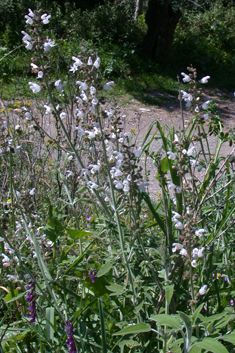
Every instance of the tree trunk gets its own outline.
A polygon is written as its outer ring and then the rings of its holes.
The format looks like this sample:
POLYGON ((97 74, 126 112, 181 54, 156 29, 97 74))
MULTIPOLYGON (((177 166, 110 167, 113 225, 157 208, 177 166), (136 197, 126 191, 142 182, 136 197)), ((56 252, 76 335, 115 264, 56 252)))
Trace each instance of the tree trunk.
POLYGON ((146 14, 146 21, 148 29, 144 42, 144 50, 147 56, 151 58, 160 63, 166 61, 170 51, 172 44, 176 27, 181 15, 180 9, 173 10, 171 4, 168 3, 168 0, 149 0, 147 13, 146 14))
POLYGON ((143 12, 143 0, 136 0, 135 12, 134 17, 135 22, 138 18, 143 12))

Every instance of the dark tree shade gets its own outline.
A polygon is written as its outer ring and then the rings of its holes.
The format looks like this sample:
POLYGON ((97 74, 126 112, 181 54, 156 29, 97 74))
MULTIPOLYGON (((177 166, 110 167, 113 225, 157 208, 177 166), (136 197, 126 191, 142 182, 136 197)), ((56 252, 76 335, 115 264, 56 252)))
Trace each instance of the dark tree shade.
POLYGON ((164 0, 149 0, 147 13, 146 14, 146 21, 148 29, 144 42, 144 50, 147 56, 159 62, 165 62, 169 54, 173 40, 176 27, 181 15, 179 7, 174 7, 170 1, 164 0))

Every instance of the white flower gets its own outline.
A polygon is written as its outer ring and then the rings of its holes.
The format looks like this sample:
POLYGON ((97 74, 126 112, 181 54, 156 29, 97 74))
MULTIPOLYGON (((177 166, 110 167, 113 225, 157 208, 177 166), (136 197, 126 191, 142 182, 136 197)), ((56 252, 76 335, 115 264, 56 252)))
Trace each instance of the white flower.
POLYGON ((97 189, 98 187, 98 185, 94 182, 90 181, 89 180, 88 185, 91 189, 97 189))
POLYGON ((99 101, 98 100, 95 96, 92 101, 92 105, 94 106, 98 104, 99 101))
POLYGON ((209 105, 211 101, 209 100, 207 101, 202 104, 202 108, 205 110, 209 109, 208 108, 208 104, 209 105))
POLYGON ((193 96, 192 95, 188 93, 183 90, 179 91, 182 93, 182 98, 185 102, 189 102, 187 101, 191 102, 193 100, 193 96))
POLYGON ((33 24, 33 20, 32 17, 31 17, 27 15, 24 16, 26 20, 26 24, 28 24, 32 25, 33 24))
POLYGON ((205 231, 205 229, 201 228, 203 229, 199 229, 195 231, 195 235, 199 237, 202 237, 204 235, 205 231))
POLYGON ((64 120, 67 116, 68 115, 64 112, 61 112, 60 115, 61 120, 64 120))
POLYGON ((0 242, 3 242, 4 240, 4 238, 2 237, 0 237, 0 242))
POLYGON ((50 39, 48 39, 48 41, 43 44, 44 48, 44 51, 48 52, 48 50, 49 52, 51 48, 55 46, 55 41, 50 39))
POLYGON ((7 277, 8 280, 13 282, 17 282, 18 281, 18 277, 13 275, 8 274, 7 277))
POLYGON ((116 112, 112 109, 108 110, 110 111, 106 110, 105 109, 105 113, 108 115, 106 116, 110 119, 114 114, 116 112))
POLYGON ((35 194, 35 190, 37 189, 33 188, 32 188, 29 193, 31 196, 35 194))
POLYGON ((91 167, 91 173, 94 174, 99 171, 100 167, 100 164, 90 164, 89 167, 91 167))
POLYGON ((27 120, 32 120, 33 117, 32 117, 31 113, 27 111, 25 114, 26 121, 27 120))
POLYGON ((94 65, 93 64, 93 62, 90 56, 88 59, 87 65, 90 66, 94 65))
POLYGON ((45 114, 50 114, 51 112, 51 108, 47 105, 45 103, 44 108, 46 109, 45 114))
POLYGON ((43 71, 39 71, 38 74, 37 78, 39 79, 43 78, 43 71))
POLYGON ((90 89, 90 93, 91 95, 95 95, 96 91, 96 88, 93 86, 91 86, 90 89))
POLYGON ((32 63, 30 64, 33 70, 37 70, 38 68, 38 66, 36 64, 32 63))
POLYGON ((27 83, 30 85, 30 88, 33 92, 34 93, 36 94, 37 93, 41 90, 40 86, 36 83, 31 82, 27 83))
POLYGON ((94 63, 94 66, 97 70, 99 68, 100 64, 100 59, 101 58, 97 57, 94 63))
POLYGON ((171 160, 175 160, 176 158, 176 154, 174 152, 170 151, 168 151, 167 154, 169 159, 171 160))
POLYGON ((201 79, 201 83, 206 84, 204 83, 208 83, 208 81, 210 78, 210 76, 206 76, 201 79))
POLYGON ((27 45, 26 46, 25 48, 28 50, 31 50, 33 47, 31 43, 32 42, 26 41, 23 42, 27 45))
POLYGON ((135 157, 138 158, 140 157, 142 149, 141 145, 140 147, 137 148, 134 153, 135 157))
POLYGON ((184 227, 182 223, 183 222, 177 221, 179 220, 174 220, 175 224, 175 228, 180 230, 184 229, 184 227))
POLYGON ((3 265, 4 267, 8 267, 11 266, 12 262, 12 260, 7 256, 3 253, 2 254, 3 260, 2 258, 3 265))
POLYGON ((172 246, 172 252, 175 253, 177 251, 182 249, 183 247, 183 245, 179 243, 174 243, 172 244, 173 248, 172 246))
POLYGON ((178 220, 178 218, 181 218, 181 215, 178 213, 174 211, 171 212, 175 215, 172 217, 172 221, 178 220))
POLYGON ((84 130, 80 127, 79 126, 74 128, 76 129, 74 130, 77 130, 77 133, 79 137, 81 137, 85 135, 86 134, 84 130))
POLYGON ((181 72, 181 75, 184 77, 183 80, 184 83, 190 82, 190 80, 191 80, 189 75, 188 75, 183 72, 181 72))
POLYGON ((107 82, 107 83, 103 85, 103 89, 110 91, 112 87, 113 84, 114 86, 114 81, 111 81, 107 82))
POLYGON ((81 97, 83 101, 87 101, 87 96, 83 90, 81 93, 81 97))
POLYGON ((30 41, 31 40, 31 36, 27 33, 25 31, 21 31, 22 34, 24 35, 22 39, 23 42, 30 41))
POLYGON ((205 285, 199 289, 199 294, 201 295, 205 295, 207 290, 207 285, 205 285))
POLYGON ((88 138, 91 140, 95 138, 96 135, 95 132, 87 131, 86 129, 85 133, 88 134, 88 138))
POLYGON ((198 104, 194 110, 197 114, 200 110, 199 111, 199 107, 198 104))
POLYGON ((57 89, 62 92, 64 89, 64 87, 65 85, 61 83, 61 79, 60 79, 56 81, 55 81, 54 85, 56 88, 57 89))
POLYGON ((191 261, 191 266, 195 268, 197 267, 197 261, 195 259, 191 261))
POLYGON ((123 173, 120 169, 116 167, 112 167, 110 171, 111 177, 114 178, 120 177, 124 174, 123 173))
POLYGON ((16 195, 19 199, 21 197, 21 193, 17 190, 16 191, 16 195))
POLYGON ((78 70, 78 66, 79 68, 82 64, 82 61, 78 58, 74 56, 72 56, 72 59, 75 61, 71 67, 69 71, 72 71, 73 73, 77 71, 78 70))
POLYGON ((51 15, 47 15, 47 13, 43 14, 42 13, 41 17, 43 24, 48 24, 49 22, 50 17, 51 19, 51 15))
POLYGON ((72 171, 68 170, 65 172, 67 173, 66 178, 68 178, 75 175, 74 174, 72 171))
POLYGON ((193 146, 189 148, 187 152, 187 156, 191 157, 189 156, 191 156, 195 157, 197 152, 196 146, 193 146))
POLYGON ((77 115, 78 118, 83 119, 84 115, 84 114, 80 109, 76 109, 77 115))
POLYGON ((114 179, 113 183, 117 189, 123 189, 123 183, 121 181, 115 180, 114 179))
POLYGON ((79 89, 83 91, 87 90, 88 89, 88 85, 84 82, 80 81, 76 81, 76 85, 77 83, 79 85, 79 89))
POLYGON ((34 16, 34 15, 33 11, 29 8, 28 9, 29 12, 28 15, 29 16, 33 18, 34 16))
POLYGON ((166 182, 168 187, 169 191, 174 191, 176 189, 176 185, 170 181, 168 181, 166 182))
POLYGON ((180 255, 187 256, 187 250, 183 248, 180 250, 180 255))
POLYGON ((176 134, 174 134, 174 141, 172 142, 176 143, 180 142, 179 141, 178 135, 176 134))

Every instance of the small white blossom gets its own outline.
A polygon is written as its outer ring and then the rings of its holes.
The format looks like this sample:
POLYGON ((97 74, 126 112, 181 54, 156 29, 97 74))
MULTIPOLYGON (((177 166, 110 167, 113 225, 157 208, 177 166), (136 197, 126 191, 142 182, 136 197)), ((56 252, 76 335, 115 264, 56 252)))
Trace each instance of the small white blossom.
POLYGON ((134 153, 135 157, 138 158, 140 157, 142 149, 141 145, 140 147, 137 148, 134 153))
POLYGON ((180 255, 185 256, 187 256, 187 250, 183 248, 180 250, 180 255))
POLYGON ((199 229, 195 231, 195 235, 199 237, 202 237, 204 235, 205 231, 205 229, 201 228, 203 229, 199 229))
POLYGON ((183 82, 186 83, 191 81, 189 80, 191 80, 189 75, 188 75, 183 72, 181 72, 181 74, 183 77, 183 82))
POLYGON ((47 15, 47 13, 43 14, 42 13, 41 17, 43 24, 48 24, 49 22, 50 17, 51 19, 51 15, 47 15))
POLYGON ((61 112, 60 115, 61 120, 64 120, 67 116, 68 115, 64 112, 61 112))
POLYGON ((87 65, 90 66, 94 65, 93 64, 93 62, 90 56, 88 59, 87 65))
POLYGON ((23 42, 27 45, 26 46, 25 48, 28 50, 31 50, 33 47, 31 43, 32 42, 26 41, 23 42))
POLYGON ((173 221, 175 222, 175 228, 180 230, 184 229, 183 223, 177 220, 173 221))
POLYGON ((40 86, 36 83, 32 82, 27 83, 30 85, 30 88, 33 92, 34 93, 36 94, 37 93, 41 90, 40 86))
POLYGON ((196 113, 199 113, 200 109, 199 111, 199 106, 197 104, 194 110, 196 113))
POLYGON ((206 76, 201 79, 201 83, 205 84, 209 82, 208 81, 210 78, 210 76, 206 76))
POLYGON ((195 268, 197 267, 197 261, 195 259, 191 261, 191 266, 195 268))
POLYGON ((208 108, 208 104, 209 105, 211 101, 209 100, 208 100, 202 104, 202 108, 205 110, 209 109, 208 108))
POLYGON ((34 16, 34 15, 33 11, 29 8, 28 9, 29 12, 28 15, 29 16, 33 18, 34 16))
POLYGON ((95 95, 96 93, 96 88, 93 86, 91 86, 90 89, 90 93, 91 95, 95 95))
POLYGON ((32 17, 31 17, 27 15, 24 16, 26 20, 26 24, 28 24, 32 25, 33 24, 33 20, 32 17))
POLYGON ((84 114, 80 109, 76 109, 77 115, 78 118, 83 119, 84 115, 84 114))
POLYGON ((205 295, 207 290, 207 285, 205 285, 199 289, 199 294, 201 295, 205 295))
POLYGON ((103 85, 103 89, 110 91, 112 87, 113 84, 114 86, 114 81, 111 81, 107 82, 107 83, 103 85))
POLYGON ((175 253, 177 251, 182 249, 183 247, 183 245, 179 243, 174 243, 172 244, 173 248, 172 246, 172 252, 175 253))
POLYGON ((101 58, 97 57, 93 65, 96 69, 98 69, 100 65, 100 59, 101 58))
POLYGON ((31 196, 35 194, 35 190, 37 189, 33 188, 32 188, 29 193, 31 196))
POLYGON ((38 74, 37 78, 39 79, 43 78, 43 71, 39 71, 38 74))
POLYGON ((56 81, 55 81, 54 85, 56 89, 57 89, 62 92, 64 89, 64 87, 65 85, 61 83, 61 79, 60 79, 56 81))
POLYGON ((48 39, 48 41, 43 44, 44 48, 45 53, 46 52, 50 51, 51 48, 55 46, 55 41, 50 39, 48 39))
POLYGON ((123 183, 121 181, 115 180, 114 179, 113 183, 117 189, 123 189, 123 183))
POLYGON ((167 154, 169 159, 171 160, 175 160, 176 158, 176 154, 174 152, 170 151, 168 151, 167 154))
POLYGON ((188 149, 187 154, 187 156, 191 157, 189 156, 191 156, 195 157, 197 152, 196 146, 192 146, 188 149))
POLYGON ((30 39, 32 39, 30 35, 24 31, 22 31, 20 32, 24 35, 22 39, 23 42, 30 41, 32 40, 30 39))
POLYGON ((97 189, 98 187, 98 185, 94 182, 90 181, 89 180, 88 185, 91 189, 97 189))
POLYGON ((45 114, 50 114, 51 113, 51 109, 50 106, 49 106, 45 104, 44 107, 46 109, 45 114))

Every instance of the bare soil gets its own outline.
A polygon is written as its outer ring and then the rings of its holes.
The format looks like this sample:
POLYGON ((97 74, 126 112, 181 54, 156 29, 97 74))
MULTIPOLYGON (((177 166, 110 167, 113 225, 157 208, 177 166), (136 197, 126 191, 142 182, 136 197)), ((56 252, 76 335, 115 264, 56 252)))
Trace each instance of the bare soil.
MULTIPOLYGON (((169 97, 169 101, 167 101, 160 106, 154 105, 145 105, 138 101, 133 99, 124 107, 122 109, 123 114, 127 115, 126 127, 126 131, 131 131, 133 128, 137 134, 137 143, 140 145, 149 128, 150 124, 157 119, 163 125, 171 126, 173 125, 176 131, 182 128, 182 112, 180 108, 180 103, 177 97, 169 96, 169 97)), ((224 133, 231 129, 235 129, 235 100, 233 92, 229 92, 225 90, 216 90, 206 89, 200 102, 202 103, 208 100, 212 100, 216 103, 217 113, 221 117, 221 121, 224 127, 224 133)), ((155 176, 157 172, 156 168, 150 160, 147 166, 150 171, 149 184, 149 190, 151 193, 156 195, 159 189, 155 176)), ((195 114, 184 107, 185 105, 183 101, 183 113, 186 126, 187 124, 195 114)), ((225 143, 220 151, 222 155, 226 156, 232 152, 234 146, 230 147, 228 143, 225 143)), ((212 150, 216 148, 218 138, 215 136, 209 136, 209 143, 212 150)), ((159 149, 160 146, 155 141, 152 149, 159 149)), ((157 91, 152 93, 151 92, 152 97, 161 95, 157 91)), ((144 161, 145 157, 143 155, 142 160, 142 164, 144 167, 144 161)), ((208 125, 207 121, 204 125, 208 125)))

